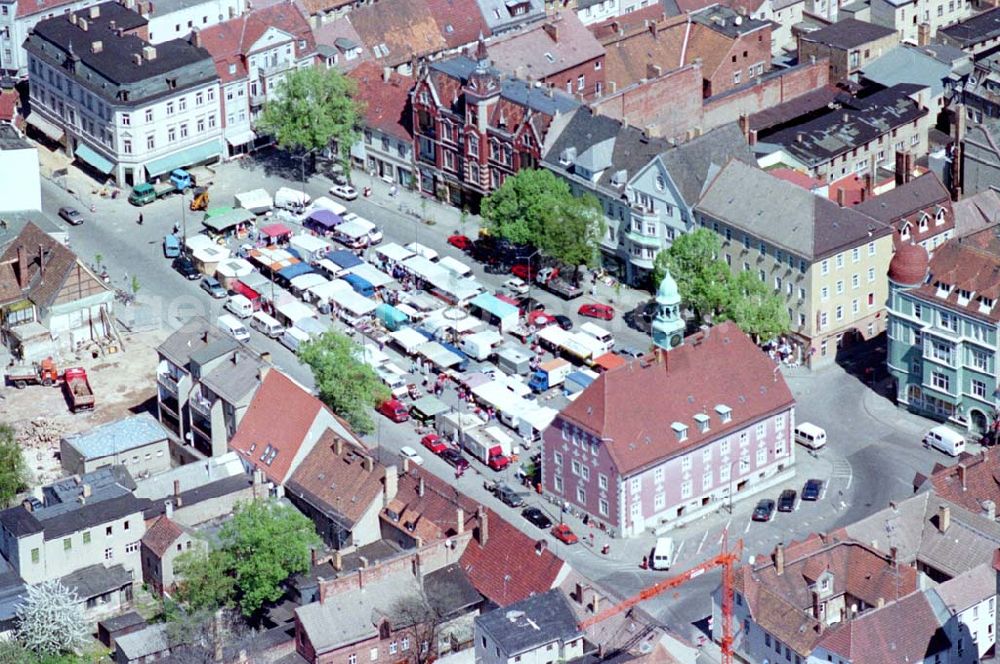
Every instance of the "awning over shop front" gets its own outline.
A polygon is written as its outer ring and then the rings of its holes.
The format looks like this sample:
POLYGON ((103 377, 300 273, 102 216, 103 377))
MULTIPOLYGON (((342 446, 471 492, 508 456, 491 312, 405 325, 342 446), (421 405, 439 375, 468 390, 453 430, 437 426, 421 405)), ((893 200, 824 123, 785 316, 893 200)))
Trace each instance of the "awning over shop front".
POLYGON ((104 157, 85 144, 79 143, 76 148, 75 156, 102 173, 106 174, 110 174, 114 167, 114 163, 110 160, 104 157))
POLYGON ((169 155, 150 161, 145 167, 151 177, 156 177, 176 169, 204 162, 213 157, 219 156, 222 150, 219 140, 215 139, 206 143, 181 150, 169 155))
POLYGON ((226 141, 229 145, 234 147, 241 146, 254 140, 256 136, 254 131, 250 129, 245 130, 228 135, 227 134, 226 141))
POLYGON ((41 116, 37 113, 31 113, 26 119, 26 121, 40 131, 46 136, 52 140, 57 142, 61 141, 64 135, 64 130, 41 116))

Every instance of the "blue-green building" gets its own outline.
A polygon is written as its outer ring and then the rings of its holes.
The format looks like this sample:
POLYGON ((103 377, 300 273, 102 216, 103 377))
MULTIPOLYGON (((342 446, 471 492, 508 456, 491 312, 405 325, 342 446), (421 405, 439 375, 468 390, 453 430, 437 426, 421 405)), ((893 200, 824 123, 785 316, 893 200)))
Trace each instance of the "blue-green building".
POLYGON ((952 240, 936 249, 931 259, 919 245, 905 244, 898 249, 889 268, 888 337, 888 369, 894 379, 898 404, 914 412, 979 433, 988 429, 997 417, 998 322, 1000 317, 1000 239, 995 226, 963 238, 952 240))

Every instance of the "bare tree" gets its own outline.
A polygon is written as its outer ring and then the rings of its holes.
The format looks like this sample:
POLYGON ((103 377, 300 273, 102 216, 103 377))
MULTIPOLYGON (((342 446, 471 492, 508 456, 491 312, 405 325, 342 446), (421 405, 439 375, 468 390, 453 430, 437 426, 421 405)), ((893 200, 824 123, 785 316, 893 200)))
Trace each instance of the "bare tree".
POLYGON ((19 640, 29 649, 43 655, 49 655, 75 651, 81 649, 88 643, 89 633, 82 606, 75 592, 68 590, 58 579, 45 581, 27 588, 26 598, 16 609, 19 640))
POLYGON ((223 653, 234 653, 229 659, 236 659, 235 654, 244 651, 247 656, 246 661, 251 663, 261 661, 257 652, 261 632, 251 627, 236 610, 200 611, 190 612, 178 607, 170 612, 167 627, 168 640, 174 645, 172 652, 172 661, 181 664, 212 664, 220 660, 223 653))
POLYGON ((402 598, 394 604, 390 619, 393 631, 409 641, 410 647, 399 652, 400 657, 410 664, 428 664, 438 658, 437 640, 439 630, 444 617, 423 591, 402 598))

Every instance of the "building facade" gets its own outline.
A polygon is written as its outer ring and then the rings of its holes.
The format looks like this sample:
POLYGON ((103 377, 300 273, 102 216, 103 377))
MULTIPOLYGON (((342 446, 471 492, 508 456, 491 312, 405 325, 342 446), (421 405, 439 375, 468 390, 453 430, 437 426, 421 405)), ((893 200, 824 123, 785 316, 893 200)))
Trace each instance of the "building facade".
POLYGON ((956 234, 955 221, 950 194, 935 174, 928 172, 914 179, 909 179, 909 172, 897 171, 898 182, 894 188, 878 196, 869 199, 855 206, 855 210, 893 227, 896 243, 917 243, 930 253, 956 234))
POLYGON ((937 35, 939 29, 958 23, 972 16, 978 10, 978 6, 974 7, 971 0, 951 0, 939 2, 933 5, 912 0, 871 0, 871 22, 897 30, 901 41, 925 45, 937 35))
POLYGON ((175 169, 217 160, 222 152, 219 82, 209 53, 190 41, 175 39, 153 46, 147 39, 147 20, 134 11, 111 1, 40 22, 26 40, 32 113, 54 130, 68 153, 77 158, 98 177, 111 177, 123 187, 162 177, 175 169))
POLYGON ((800 36, 798 43, 799 57, 804 61, 814 58, 818 60, 824 58, 828 59, 831 72, 831 80, 838 81, 847 79, 856 80, 858 72, 868 64, 893 48, 899 43, 899 35, 891 28, 861 21, 852 18, 848 18, 823 28, 800 36))
POLYGON ((413 79, 383 69, 376 64, 368 62, 358 65, 348 75, 358 83, 358 99, 365 104, 364 127, 362 131, 362 141, 351 148, 352 162, 355 167, 383 180, 408 189, 416 186, 413 162, 413 138, 409 100, 413 79))
POLYGON ((984 433, 996 422, 997 402, 998 323, 1000 314, 995 305, 1000 293, 1000 243, 993 228, 988 228, 958 240, 953 240, 940 247, 929 260, 923 247, 908 244, 898 250, 889 269, 888 340, 888 369, 895 382, 897 404, 914 412, 955 425, 974 433, 984 433))
POLYGON ((82 433, 62 438, 60 442, 60 459, 62 467, 68 474, 75 475, 88 473, 99 468, 120 464, 125 466, 134 477, 147 476, 169 470, 171 466, 171 458, 169 452, 169 432, 147 412, 98 426, 82 433))

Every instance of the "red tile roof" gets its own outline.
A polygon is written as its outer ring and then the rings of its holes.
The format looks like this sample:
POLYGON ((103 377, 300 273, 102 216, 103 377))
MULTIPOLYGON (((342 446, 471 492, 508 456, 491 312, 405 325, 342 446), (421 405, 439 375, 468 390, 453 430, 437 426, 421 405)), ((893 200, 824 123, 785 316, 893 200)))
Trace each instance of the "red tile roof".
POLYGON ((17 114, 20 99, 17 90, 9 89, 11 90, 0 90, 0 122, 8 122, 13 123, 17 114))
POLYGON ((726 322, 687 338, 684 344, 659 356, 662 360, 634 361, 623 367, 602 373, 579 397, 561 412, 559 418, 575 424, 607 441, 607 448, 620 473, 626 473, 718 438, 768 415, 792 407, 794 400, 781 374, 773 363, 734 323, 726 322), (707 414, 711 419, 710 429, 702 434, 693 417, 698 414, 707 414), (731 408, 731 421, 720 424, 715 409, 719 404, 731 408), (677 421, 688 427, 688 438, 680 443, 671 425, 677 421))
POLYGON ((767 171, 770 175, 797 185, 807 190, 812 191, 825 185, 823 181, 812 177, 799 171, 789 168, 777 168, 767 171))
POLYGON ((547 20, 523 30, 504 35, 487 43, 487 51, 497 69, 511 73, 515 78, 541 80, 604 56, 604 47, 583 24, 574 11, 564 11, 547 20))
POLYGON ((18 18, 46 12, 58 7, 71 4, 73 0, 17 0, 17 9, 16 14, 18 18))
POLYGON ((314 37, 317 44, 337 52, 337 68, 348 73, 363 62, 371 61, 373 56, 370 49, 365 47, 361 37, 345 15, 333 20, 329 20, 313 30, 314 37), (359 53, 351 59, 347 59, 346 55, 348 51, 353 50, 351 46, 355 47, 359 53))
POLYGON ((425 0, 427 6, 437 22, 442 36, 449 48, 458 48, 476 41, 480 35, 487 37, 491 35, 490 29, 484 18, 478 5, 474 0, 425 0))
POLYGON ((310 26, 298 5, 285 1, 255 10, 236 18, 206 28, 200 31, 201 44, 212 56, 223 84, 237 80, 247 75, 247 56, 253 52, 254 45, 271 27, 291 35, 296 60, 302 58, 315 51, 315 43, 310 26), (302 40, 306 41, 305 48, 300 48, 298 43, 302 40), (230 73, 230 65, 236 65, 235 73, 230 73))
POLYGON ((173 521, 165 516, 159 516, 146 531, 141 541, 146 546, 158 557, 162 558, 175 541, 184 534, 182 528, 173 521))
POLYGON ((383 79, 383 68, 375 62, 366 62, 359 65, 347 75, 357 82, 358 99, 365 104, 365 121, 367 126, 392 136, 406 142, 412 141, 412 136, 409 105, 409 93, 413 85, 413 80, 394 72, 390 74, 388 82, 383 79))
POLYGON ((991 227, 957 240, 950 240, 936 249, 930 261, 928 282, 909 292, 927 301, 961 311, 968 316, 993 322, 1000 321, 1000 307, 995 303, 1000 297, 1000 239, 991 227), (958 302, 959 291, 964 289, 975 294, 965 305, 958 302), (981 310, 980 297, 993 300, 994 304, 991 309, 981 310), (938 282, 951 288, 950 293, 944 297, 939 296, 938 282))
POLYGON ((956 504, 974 513, 981 513, 983 502, 991 499, 995 505, 1000 505, 1000 453, 985 447, 981 453, 974 455, 964 453, 956 464, 949 466, 936 465, 929 478, 920 474, 914 484, 916 491, 929 486, 937 496, 956 504))
POLYGON ((270 370, 267 374, 240 423, 238 430, 230 443, 230 448, 238 453, 245 461, 262 470, 269 480, 282 485, 289 474, 292 462, 300 450, 317 417, 326 407, 322 402, 278 370, 270 370))
POLYGON ((363 6, 352 11, 348 17, 354 28, 360 36, 366 48, 375 52, 380 64, 394 67, 408 62, 417 57, 426 57, 444 50, 447 46, 433 15, 424 0, 381 0, 376 3, 363 6), (379 56, 376 47, 386 51, 379 56))

